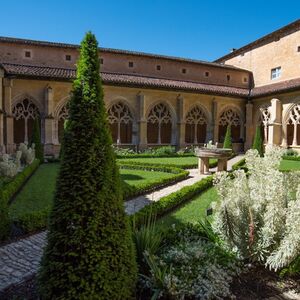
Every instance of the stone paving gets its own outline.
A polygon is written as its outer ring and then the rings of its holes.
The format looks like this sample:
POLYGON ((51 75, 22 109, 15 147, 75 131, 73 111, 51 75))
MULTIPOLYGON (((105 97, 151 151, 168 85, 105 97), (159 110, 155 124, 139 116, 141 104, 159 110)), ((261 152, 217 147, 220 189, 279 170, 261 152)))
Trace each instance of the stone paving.
MULTIPOLYGON (((0 247, 0 292, 11 285, 19 283, 24 279, 36 273, 38 269, 46 237, 46 231, 39 233, 4 246, 0 247)), ((193 184, 206 176, 207 175, 200 175, 197 169, 192 169, 187 179, 156 191, 142 196, 137 197, 125 203, 125 209, 128 214, 132 214, 154 201, 157 201, 161 198, 186 186, 193 184)), ((228 161, 228 169, 231 169, 231 166, 243 157, 239 155, 228 161)))

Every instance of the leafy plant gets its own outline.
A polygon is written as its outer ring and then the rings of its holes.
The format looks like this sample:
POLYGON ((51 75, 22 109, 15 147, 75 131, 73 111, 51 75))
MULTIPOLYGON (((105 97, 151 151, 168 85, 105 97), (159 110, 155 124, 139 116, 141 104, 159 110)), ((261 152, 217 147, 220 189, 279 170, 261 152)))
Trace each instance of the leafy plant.
POLYGON ((82 42, 80 50, 80 58, 77 64, 77 77, 73 83, 72 96, 69 105, 69 116, 67 129, 64 134, 64 147, 62 160, 58 177, 52 212, 50 215, 48 239, 42 260, 38 278, 40 295, 42 299, 120 299, 131 299, 134 291, 137 274, 137 270, 131 233, 125 212, 120 186, 120 178, 112 147, 112 141, 103 96, 102 84, 100 77, 99 48, 95 37, 92 33, 88 32, 82 42))
POLYGON ((148 255, 155 255, 161 246, 162 240, 162 233, 157 229, 156 224, 155 217, 150 214, 145 221, 144 219, 143 225, 139 227, 136 224, 133 217, 133 239, 136 249, 136 254, 140 272, 146 275, 147 271, 147 265, 145 261, 145 252, 148 255))
POLYGON ((263 143, 262 134, 262 130, 260 126, 257 126, 256 129, 255 135, 252 147, 252 149, 256 149, 260 155, 261 156, 263 156, 263 143))
POLYGON ((215 230, 225 242, 230 249, 233 249, 243 258, 263 263, 275 270, 286 267, 299 255, 300 243, 300 186, 299 184, 300 174, 296 172, 286 173, 278 171, 283 150, 278 147, 267 146, 264 158, 260 156, 257 150, 249 150, 246 155, 246 166, 249 170, 248 175, 242 170, 234 171, 232 180, 226 172, 218 173, 215 182, 218 193, 221 200, 216 206, 213 226, 215 230))
POLYGON ((229 124, 228 123, 225 136, 223 146, 223 148, 232 149, 232 142, 231 129, 231 125, 229 124))

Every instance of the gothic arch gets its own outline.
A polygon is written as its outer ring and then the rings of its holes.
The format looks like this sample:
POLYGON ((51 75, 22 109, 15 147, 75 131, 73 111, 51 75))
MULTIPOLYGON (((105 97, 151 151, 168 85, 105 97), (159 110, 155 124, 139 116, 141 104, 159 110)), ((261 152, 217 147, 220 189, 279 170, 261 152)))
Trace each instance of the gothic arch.
POLYGON ((22 102, 24 99, 28 99, 29 100, 38 108, 40 115, 42 115, 44 108, 41 102, 35 99, 34 97, 27 93, 23 93, 16 95, 12 100, 11 105, 11 109, 18 103, 22 102))
POLYGON ((283 119, 283 129, 285 132, 287 145, 296 146, 300 145, 300 101, 296 102, 297 101, 292 101, 295 102, 291 104, 286 111, 286 112, 283 119))
POLYGON ((209 114, 204 106, 198 103, 194 103, 187 112, 185 116, 185 142, 189 144, 193 144, 204 143, 206 139, 206 137, 207 127, 210 122, 210 119, 209 114))
MULTIPOLYGON (((41 120, 41 112, 36 104, 36 101, 33 101, 31 97, 26 97, 24 98, 18 98, 13 101, 12 108, 12 113, 14 120, 14 143, 18 144, 23 143, 29 144, 33 131, 34 121, 37 117, 41 120)), ((40 126, 41 129, 41 123, 40 126)))
POLYGON ((157 101, 150 106, 147 111, 146 117, 147 121, 147 137, 148 143, 153 144, 174 144, 174 138, 176 134, 175 130, 176 120, 176 114, 172 106, 167 103, 169 102, 163 101, 157 101))
POLYGON ((128 102, 121 98, 118 98, 113 101, 109 105, 107 110, 108 114, 108 120, 110 125, 113 141, 114 143, 119 144, 132 144, 134 139, 133 134, 135 132, 136 122, 135 114, 134 113, 128 102))
POLYGON ((218 138, 219 142, 223 142, 225 137, 227 126, 230 125, 231 127, 232 141, 235 142, 240 142, 240 141, 242 137, 243 128, 244 124, 243 115, 241 111, 237 106, 229 105, 223 108, 220 112, 218 118, 218 124, 219 126, 218 131, 219 135, 218 138))
POLYGON ((256 113, 255 120, 255 125, 261 127, 264 144, 267 144, 268 142, 268 128, 270 123, 271 117, 271 112, 270 110, 271 106, 267 104, 266 104, 259 106, 256 113))

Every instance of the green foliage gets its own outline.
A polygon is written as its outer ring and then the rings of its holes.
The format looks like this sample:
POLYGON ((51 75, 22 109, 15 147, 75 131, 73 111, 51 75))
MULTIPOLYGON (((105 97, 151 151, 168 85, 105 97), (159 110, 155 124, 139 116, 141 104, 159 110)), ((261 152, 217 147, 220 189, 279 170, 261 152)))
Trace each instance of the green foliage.
POLYGON ((134 219, 136 225, 138 226, 142 225, 149 215, 153 214, 160 217, 166 214, 197 195, 201 192, 206 190, 213 185, 213 176, 209 176, 204 178, 198 182, 190 186, 185 187, 176 192, 170 194, 170 195, 163 197, 158 201, 146 206, 135 214, 134 217, 132 215, 131 219, 135 218, 134 219))
POLYGON ((0 195, 0 240, 4 240, 7 236, 9 232, 10 227, 9 210, 9 202, 22 186, 25 182, 33 173, 39 166, 39 160, 35 160, 32 164, 28 166, 21 172, 16 175, 16 177, 1 186, 0 195))
POLYGON ((225 136, 223 146, 223 148, 232 149, 232 142, 231 129, 231 125, 229 124, 228 123, 225 136))
POLYGON ((167 242, 157 255, 147 255, 146 257, 150 270, 150 275, 143 276, 145 279, 145 287, 150 287, 153 293, 153 299, 157 299, 162 296, 165 299, 223 299, 231 296, 230 288, 230 284, 234 276, 240 271, 238 263, 235 258, 231 253, 225 251, 216 243, 207 238, 206 233, 211 229, 203 230, 203 226, 187 224, 178 228, 171 228, 164 238, 167 242))
POLYGON ((139 229, 136 225, 133 218, 133 240, 136 248, 136 252, 137 260, 139 268, 139 272, 145 274, 148 272, 147 264, 145 260, 145 252, 148 255, 152 255, 156 254, 161 246, 163 237, 161 232, 157 229, 155 217, 150 214, 144 222, 144 226, 143 224, 139 229))
POLYGON ((41 144, 40 127, 40 120, 39 118, 35 118, 34 123, 32 140, 32 144, 33 142, 35 146, 35 157, 40 160, 41 163, 45 162, 44 161, 44 150, 42 142, 41 144))
POLYGON ((296 158, 296 156, 299 160, 300 159, 299 152, 295 150, 291 149, 287 149, 286 152, 285 152, 283 157, 287 156, 288 157, 296 158))
POLYGON ((42 299, 131 299, 135 285, 137 271, 131 234, 125 213, 121 192, 119 174, 112 148, 112 141, 107 120, 100 77, 98 44, 93 34, 87 33, 81 44, 80 57, 77 67, 77 77, 73 84, 72 97, 69 106, 68 128, 64 135, 64 151, 54 199, 53 209, 50 218, 47 242, 39 273, 39 290, 42 299))
POLYGON ((252 147, 252 149, 256 149, 259 152, 260 156, 263 156, 263 143, 262 134, 262 130, 260 126, 257 126, 256 129, 255 135, 252 147))
POLYGON ((283 158, 283 160, 300 161, 300 156, 292 156, 284 155, 283 158))
POLYGON ((125 164, 120 166, 120 169, 139 170, 143 170, 147 172, 147 176, 149 172, 160 172, 169 173, 168 176, 160 176, 156 178, 154 176, 146 181, 134 184, 129 184, 122 180, 122 188, 123 198, 127 200, 142 194, 158 189, 175 182, 183 180, 189 175, 189 172, 178 168, 164 166, 150 165, 130 165, 125 164))

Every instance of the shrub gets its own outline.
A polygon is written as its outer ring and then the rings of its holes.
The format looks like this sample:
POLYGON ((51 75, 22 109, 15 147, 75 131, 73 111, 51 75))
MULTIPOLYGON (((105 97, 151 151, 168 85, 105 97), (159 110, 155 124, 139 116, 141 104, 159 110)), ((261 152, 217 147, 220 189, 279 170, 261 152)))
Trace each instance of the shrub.
POLYGON ((174 229, 176 235, 180 236, 173 245, 169 244, 161 250, 159 254, 156 256, 150 254, 146 256, 151 272, 151 276, 144 276, 145 280, 145 286, 151 288, 154 293, 153 297, 164 297, 168 299, 222 299, 231 296, 230 287, 230 283, 234 275, 238 274, 239 268, 233 255, 224 251, 217 245, 200 236, 198 230, 194 229, 192 225, 188 225, 187 230, 184 230, 184 234, 174 229))
POLYGON ((8 154, 4 154, 2 157, 2 161, 0 161, 0 176, 12 178, 15 177, 18 172, 20 168, 20 153, 18 150, 16 162, 10 158, 8 154))
POLYGON ((21 163, 25 165, 29 165, 34 161, 35 157, 35 144, 32 144, 31 148, 26 145, 27 144, 21 143, 19 146, 19 152, 20 150, 22 154, 21 157, 21 163))
POLYGON ((284 158, 285 156, 292 157, 299 157, 299 153, 295 150, 291 149, 287 149, 284 154, 284 158))
POLYGON ((32 139, 32 144, 34 144, 35 153, 35 157, 40 160, 41 163, 45 162, 44 161, 44 153, 43 144, 41 143, 40 130, 40 120, 39 118, 35 118, 34 123, 32 139))
POLYGON ((8 204, 11 199, 17 192, 22 186, 25 182, 33 173, 37 169, 39 165, 39 161, 35 160, 32 164, 26 167, 23 171, 19 173, 12 179, 6 183, 1 186, 0 193, 0 240, 4 240, 7 236, 9 232, 10 223, 10 219, 8 213, 8 204))
POLYGON ((213 176, 209 176, 204 178, 198 182, 190 186, 184 187, 178 191, 170 194, 170 195, 163 197, 158 201, 146 206, 136 213, 131 218, 132 222, 134 217, 134 220, 136 226, 142 225, 149 215, 154 214, 157 218, 160 217, 174 209, 180 205, 191 199, 195 196, 212 186, 213 182, 213 176))
POLYGON ((224 141, 223 148, 232 149, 232 142, 231 129, 231 125, 229 124, 228 123, 225 136, 224 141))
POLYGON ((189 174, 189 172, 178 168, 170 167, 161 165, 141 165, 143 164, 135 165, 125 164, 120 166, 121 169, 128 169, 135 170, 133 169, 141 170, 154 171, 165 172, 175 174, 169 178, 160 178, 156 180, 152 180, 151 185, 147 182, 140 184, 134 185, 130 185, 123 181, 122 184, 122 191, 124 200, 128 200, 133 197, 149 192, 155 189, 161 188, 169 184, 185 179, 189 174))
POLYGON ((261 156, 263 156, 263 143, 262 134, 262 130, 260 126, 257 126, 256 129, 255 135, 252 147, 252 149, 256 149, 260 155, 261 156))
POLYGON ((216 184, 217 190, 221 200, 216 206, 213 226, 215 230, 225 242, 230 249, 234 249, 243 258, 263 263, 271 268, 276 269, 288 266, 299 254, 300 244, 300 187, 299 183, 300 173, 293 172, 287 173, 283 173, 279 171, 280 160, 282 155, 282 149, 278 147, 266 147, 265 157, 260 157, 257 150, 249 150, 246 155, 246 166, 249 170, 248 175, 242 170, 234 171, 232 181, 226 172, 217 174, 216 184))
POLYGON ((104 102, 100 76, 98 44, 94 35, 88 32, 81 44, 80 57, 77 67, 77 77, 73 83, 72 96, 69 105, 68 127, 64 134, 64 151, 57 183, 52 212, 50 216, 47 242, 39 273, 39 289, 42 299, 130 299, 134 290, 137 272, 131 233, 127 220, 121 195, 119 174, 112 148, 112 142, 104 102))

